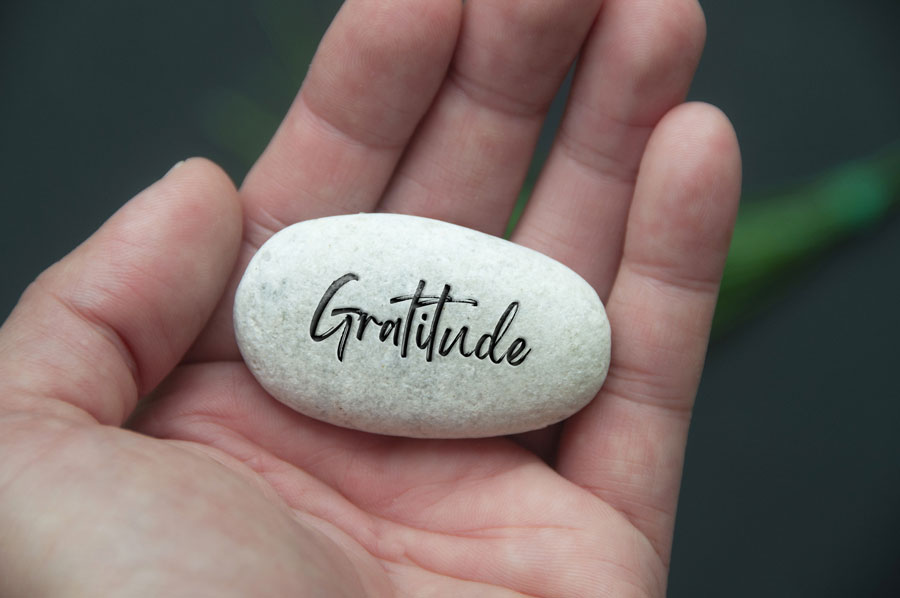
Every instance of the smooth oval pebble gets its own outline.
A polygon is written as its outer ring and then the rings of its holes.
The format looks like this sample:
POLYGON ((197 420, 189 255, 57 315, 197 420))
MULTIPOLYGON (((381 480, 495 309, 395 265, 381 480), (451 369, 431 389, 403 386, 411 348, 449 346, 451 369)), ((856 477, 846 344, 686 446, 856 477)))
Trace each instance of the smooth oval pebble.
POLYGON ((610 353, 610 328, 603 305, 592 287, 569 268, 542 254, 498 238, 444 222, 417 217, 387 214, 358 214, 310 220, 287 227, 270 238, 252 259, 237 290, 234 309, 235 334, 244 360, 261 385, 278 400, 308 416, 344 427, 382 434, 428 438, 483 437, 521 432, 548 426, 577 412, 595 396, 607 375, 610 353))

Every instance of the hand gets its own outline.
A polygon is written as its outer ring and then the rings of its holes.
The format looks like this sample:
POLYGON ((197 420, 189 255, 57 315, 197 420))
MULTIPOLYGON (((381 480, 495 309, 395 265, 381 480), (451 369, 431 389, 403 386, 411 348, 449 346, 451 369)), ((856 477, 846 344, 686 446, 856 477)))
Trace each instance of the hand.
POLYGON ((740 185, 738 148, 728 120, 709 105, 681 104, 703 45, 704 22, 696 0, 519 1, 509 0, 349 0, 334 21, 280 130, 237 192, 215 165, 191 159, 128 203, 90 239, 31 285, 0 333, 0 595, 431 596, 663 596, 686 436, 740 185), (527 168, 545 111, 577 54, 577 72, 562 127, 513 240, 563 261, 592 283, 606 304, 614 335, 610 377, 596 400, 562 426, 510 439, 427 441, 368 435, 311 420, 278 404, 258 386, 238 357, 230 323, 233 289, 251 255, 273 232, 295 221, 341 213, 384 210, 444 219, 495 234, 502 232, 527 168))

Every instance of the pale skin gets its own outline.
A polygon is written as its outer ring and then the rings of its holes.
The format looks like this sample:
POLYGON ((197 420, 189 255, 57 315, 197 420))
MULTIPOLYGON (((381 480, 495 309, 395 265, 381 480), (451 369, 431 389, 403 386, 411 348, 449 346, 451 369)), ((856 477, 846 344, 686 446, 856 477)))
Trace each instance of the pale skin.
POLYGON ((325 36, 297 99, 238 192, 216 165, 191 158, 126 204, 99 231, 30 286, 0 332, 0 593, 5 596, 636 596, 664 596, 686 436, 740 189, 740 157, 728 119, 710 105, 682 103, 703 45, 705 24, 696 0, 424 0, 348 0, 325 36), (271 399, 255 382, 236 352, 230 320, 234 287, 251 255, 272 233, 294 221, 360 211, 403 212, 446 220, 495 234, 501 233, 524 177, 544 113, 577 54, 577 74, 560 131, 513 240, 566 263, 591 283, 606 304, 613 332, 612 364, 607 382, 592 404, 560 426, 514 438, 445 441, 392 438, 341 429, 306 418, 271 399))

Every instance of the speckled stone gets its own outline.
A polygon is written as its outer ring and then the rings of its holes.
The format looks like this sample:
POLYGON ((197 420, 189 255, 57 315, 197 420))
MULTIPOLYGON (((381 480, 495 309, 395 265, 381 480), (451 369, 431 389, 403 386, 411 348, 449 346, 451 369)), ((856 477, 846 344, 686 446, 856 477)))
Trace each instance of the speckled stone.
POLYGON ((357 214, 306 221, 283 229, 263 245, 251 261, 237 290, 234 312, 235 333, 244 360, 259 382, 272 396, 304 414, 336 425, 382 434, 429 438, 481 437, 515 433, 548 426, 577 412, 595 396, 607 375, 610 355, 610 329, 603 305, 592 287, 569 268, 542 254, 489 235, 435 220, 391 214, 357 214))

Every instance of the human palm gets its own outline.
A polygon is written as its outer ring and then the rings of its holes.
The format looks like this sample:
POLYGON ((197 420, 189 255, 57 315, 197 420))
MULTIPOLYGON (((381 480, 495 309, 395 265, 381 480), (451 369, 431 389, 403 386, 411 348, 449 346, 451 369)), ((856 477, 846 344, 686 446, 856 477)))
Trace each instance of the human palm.
POLYGON ((30 595, 595 596, 663 596, 685 440, 739 189, 739 158, 731 126, 714 108, 682 102, 702 45, 703 19, 694 0, 577 2, 349 0, 325 37, 300 93, 276 135, 237 193, 215 165, 191 159, 127 204, 94 236, 30 287, 0 333, 0 525, 0 594, 30 595), (254 250, 278 229, 293 222, 332 214, 379 210, 435 217, 499 235, 524 178, 545 111, 577 54, 579 59, 565 118, 513 240, 560 259, 592 283, 606 304, 614 334, 609 379, 595 401, 563 425, 513 438, 416 441, 361 433, 311 420, 277 403, 259 387, 240 360, 230 326, 235 284, 254 250))

